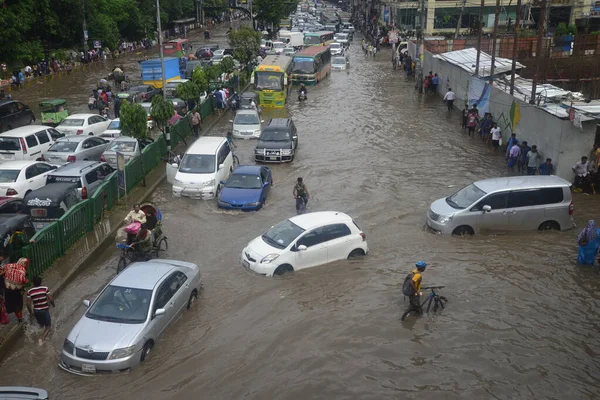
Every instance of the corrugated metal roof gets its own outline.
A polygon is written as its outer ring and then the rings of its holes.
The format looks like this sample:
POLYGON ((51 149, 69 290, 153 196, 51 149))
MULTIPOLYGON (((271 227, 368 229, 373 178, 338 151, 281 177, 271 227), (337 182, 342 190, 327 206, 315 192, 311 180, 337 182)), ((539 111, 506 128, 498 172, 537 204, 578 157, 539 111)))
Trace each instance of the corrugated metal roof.
MULTIPOLYGON (((477 50, 474 48, 469 48, 460 50, 434 55, 433 57, 446 61, 463 69, 472 74, 475 74, 475 69, 477 54, 477 50)), ((491 68, 491 56, 485 52, 481 52, 480 57, 480 61, 479 76, 486 77, 490 76, 491 68)), ((503 58, 496 57, 494 75, 501 74, 512 70, 512 60, 503 58)), ((515 67, 518 69, 525 68, 525 66, 517 62, 515 67)))

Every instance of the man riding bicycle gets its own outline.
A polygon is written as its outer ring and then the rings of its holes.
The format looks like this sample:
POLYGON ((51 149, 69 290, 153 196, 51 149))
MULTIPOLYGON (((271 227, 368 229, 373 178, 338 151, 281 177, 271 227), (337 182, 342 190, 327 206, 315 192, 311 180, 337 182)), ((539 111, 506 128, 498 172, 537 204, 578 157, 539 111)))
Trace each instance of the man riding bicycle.
POLYGON ((131 246, 136 253, 136 259, 141 260, 147 261, 152 258, 150 254, 153 246, 152 235, 146 223, 143 223, 138 233, 135 237, 131 246))
POLYGON ((303 177, 298 177, 293 189, 293 194, 296 201, 296 211, 300 211, 301 204, 303 201, 305 208, 309 198, 309 194, 305 184, 303 182, 303 177))
POLYGON ((422 274, 428 265, 424 261, 419 261, 415 264, 416 268, 412 270, 412 272, 406 276, 403 286, 403 294, 409 298, 410 304, 409 309, 413 309, 421 312, 421 308, 420 299, 421 292, 420 292, 422 280, 422 274))

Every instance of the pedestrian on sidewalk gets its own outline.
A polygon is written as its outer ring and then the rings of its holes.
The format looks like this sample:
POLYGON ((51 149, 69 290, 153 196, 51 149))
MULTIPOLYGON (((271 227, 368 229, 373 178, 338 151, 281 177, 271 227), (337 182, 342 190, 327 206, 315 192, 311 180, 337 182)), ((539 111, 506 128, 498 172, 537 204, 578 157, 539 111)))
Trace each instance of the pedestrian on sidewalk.
MULTIPOLYGON (((20 323, 22 322, 23 316, 22 312, 23 308, 23 291, 24 285, 28 283, 26 276, 26 273, 29 262, 28 258, 21 258, 15 263, 10 263, 0 266, 0 275, 4 275, 4 297, 6 304, 6 310, 8 314, 14 313, 20 323)), ((4 256, 0 256, 0 259, 4 260, 4 256)))
POLYGON ((521 149, 518 143, 515 143, 510 149, 507 163, 508 171, 510 172, 514 172, 514 166, 516 165, 521 153, 521 149))
POLYGON ((506 158, 510 157, 509 156, 510 148, 511 150, 512 146, 519 143, 519 141, 516 137, 516 133, 512 133, 510 138, 508 139, 506 149, 506 158))
POLYGON ((475 103, 470 111, 469 109, 467 120, 467 125, 468 133, 469 137, 474 136, 475 131, 476 127, 479 122, 479 114, 476 106, 475 103))
POLYGON ((539 175, 552 175, 554 168, 551 158, 547 158, 546 161, 539 166, 539 175))
POLYGON ((501 130, 500 129, 497 125, 497 123, 493 123, 493 126, 490 132, 492 140, 492 145, 495 153, 496 152, 497 152, 499 147, 501 146, 500 142, 502 138, 501 130))
POLYGON ((453 111, 453 107, 454 101, 456 97, 455 93, 453 92, 451 88, 448 88, 448 90, 443 99, 446 103, 448 111, 453 111))
POLYGON ((170 126, 174 126, 178 121, 182 119, 182 117, 178 114, 177 110, 174 110, 174 112, 172 116, 169 120, 168 122, 170 126))
POLYGON ((195 108, 192 112, 191 117, 191 121, 193 129, 193 134, 194 138, 198 138, 199 134, 199 130, 201 129, 201 123, 202 121, 201 116, 195 108))
POLYGON ((462 111, 462 125, 461 125, 463 130, 467 128, 468 116, 469 113, 468 104, 465 104, 465 106, 463 110, 462 111))
POLYGON ((42 344, 49 334, 51 326, 51 317, 49 309, 49 306, 55 307, 55 304, 48 287, 42 285, 42 278, 36 275, 33 279, 33 287, 27 291, 27 306, 30 316, 34 316, 39 325, 43 328, 43 333, 39 340, 39 344, 42 344))
POLYGON ((481 140, 487 143, 489 139, 490 133, 493 126, 492 116, 491 113, 485 113, 484 119, 481 121, 480 128, 480 136, 481 140))
POLYGON ((536 174, 540 160, 541 160, 541 156, 537 150, 537 146, 532 144, 531 148, 527 154, 527 175, 536 175, 536 174))
POLYGON ((437 93, 437 89, 439 82, 439 78, 437 73, 435 73, 431 80, 432 84, 431 85, 431 89, 432 93, 436 94, 437 93))
MULTIPOLYGON (((527 173, 528 155, 528 154, 531 149, 526 140, 520 143, 521 153, 519 159, 517 163, 517 170, 523 175, 527 173)), ((537 162, 536 165, 537 167, 537 162)))

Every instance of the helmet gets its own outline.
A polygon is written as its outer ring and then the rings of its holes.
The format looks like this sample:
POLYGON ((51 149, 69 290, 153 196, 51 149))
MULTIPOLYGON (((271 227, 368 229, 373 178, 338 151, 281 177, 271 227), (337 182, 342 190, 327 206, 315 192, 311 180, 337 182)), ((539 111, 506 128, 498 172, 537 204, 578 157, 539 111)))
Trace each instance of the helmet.
POLYGON ((423 270, 427 267, 427 263, 422 261, 418 261, 417 263, 416 261, 416 265, 417 269, 422 270, 423 270))

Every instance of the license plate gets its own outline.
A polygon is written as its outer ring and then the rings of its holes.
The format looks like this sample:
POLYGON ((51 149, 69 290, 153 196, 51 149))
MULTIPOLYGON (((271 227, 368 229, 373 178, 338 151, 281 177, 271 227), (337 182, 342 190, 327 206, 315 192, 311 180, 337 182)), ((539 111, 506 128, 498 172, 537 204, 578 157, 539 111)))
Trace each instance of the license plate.
POLYGON ((242 260, 242 263, 245 268, 249 268, 250 266, 248 261, 244 260, 242 260))
POLYGON ((269 160, 273 160, 273 161, 277 160, 277 157, 268 157, 269 160))
POLYGON ((82 364, 82 372, 87 373, 96 373, 96 369, 95 365, 89 364, 82 364))

